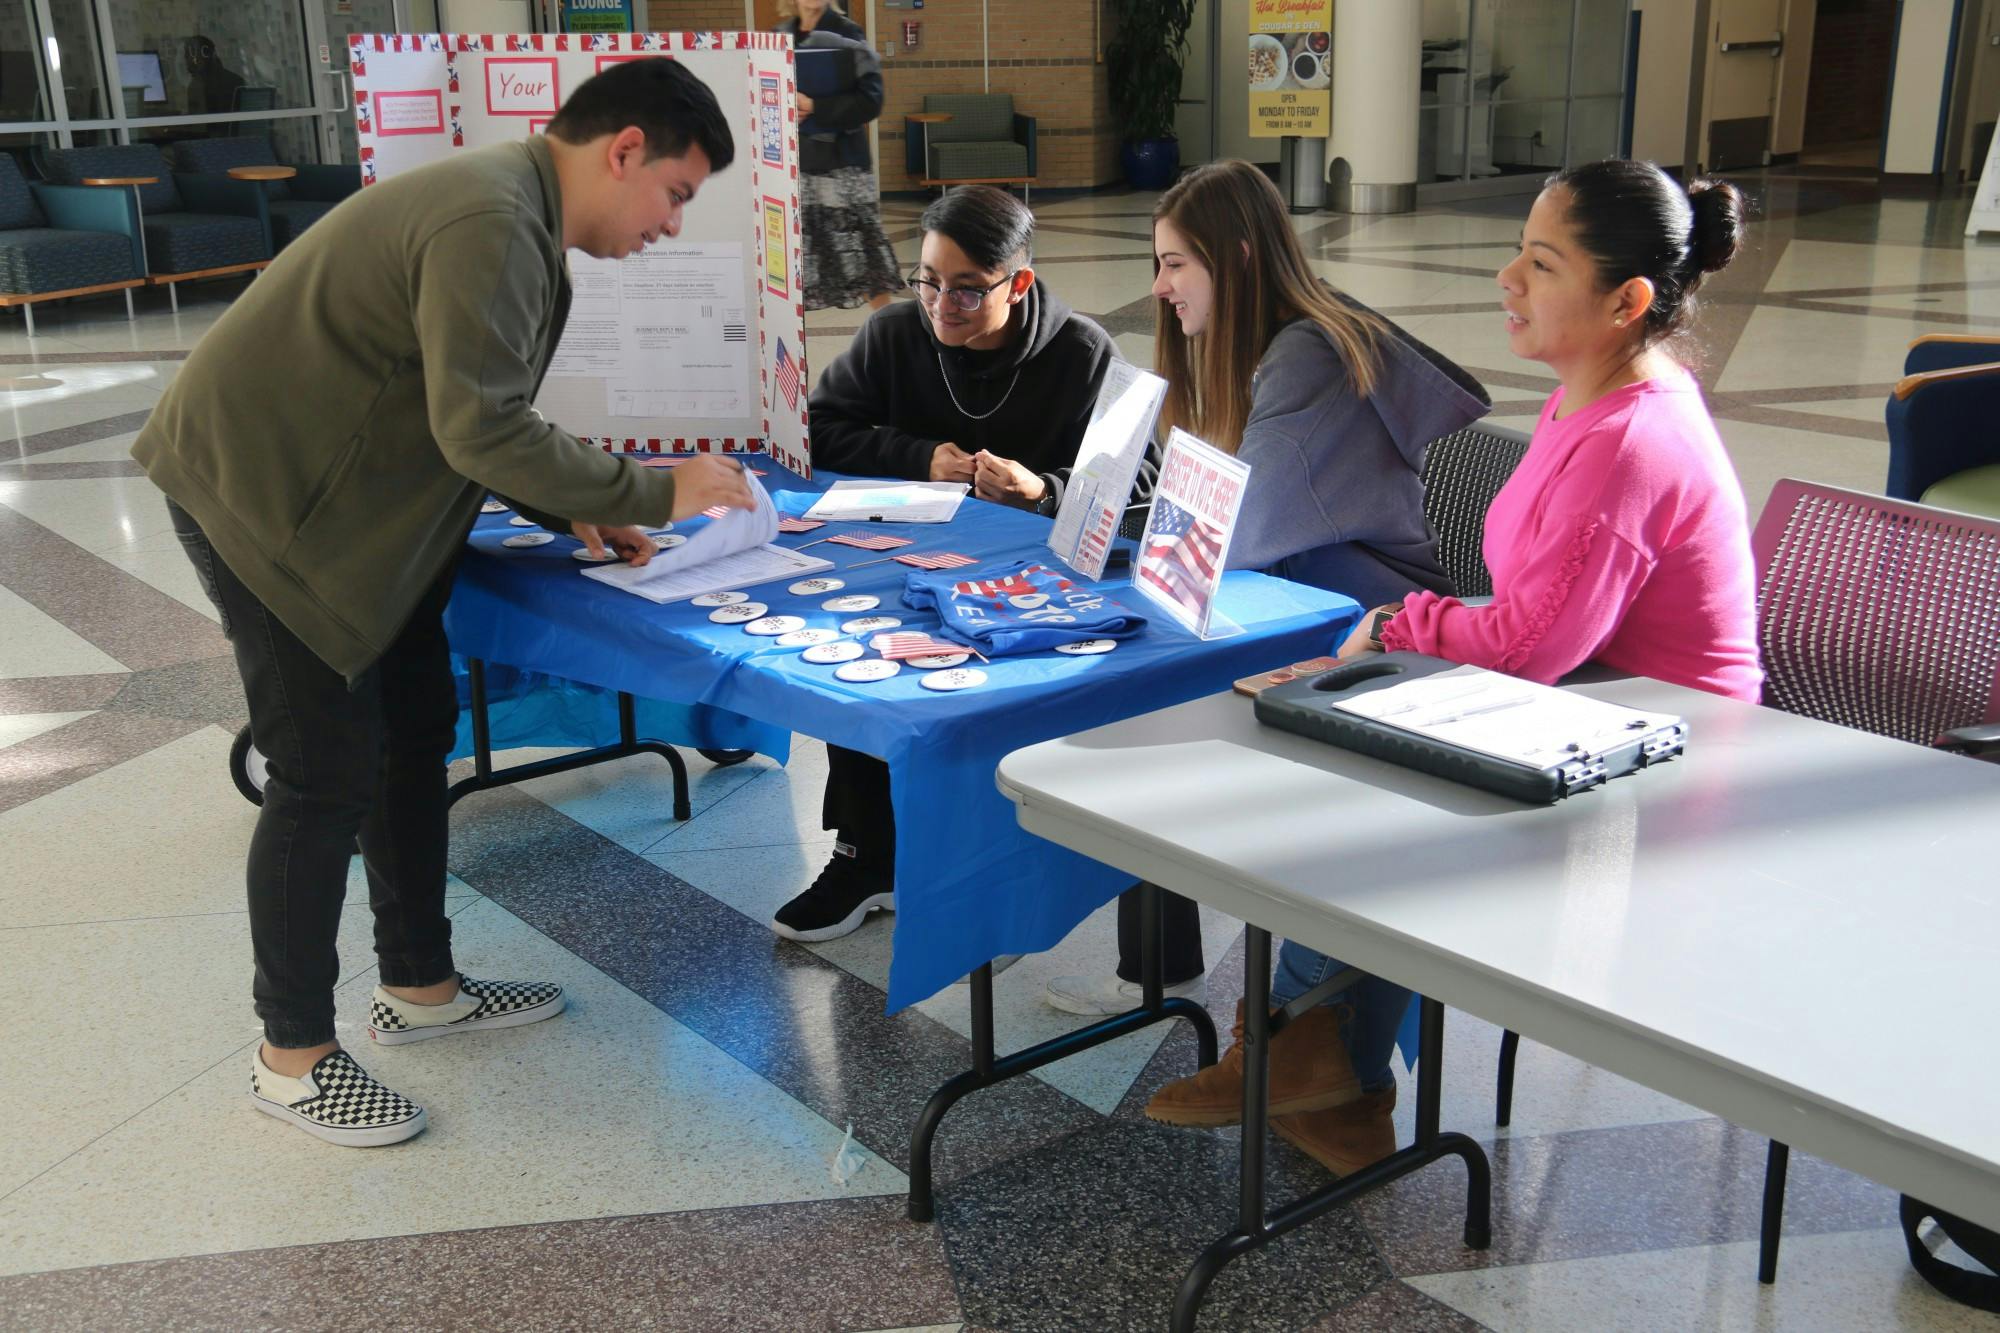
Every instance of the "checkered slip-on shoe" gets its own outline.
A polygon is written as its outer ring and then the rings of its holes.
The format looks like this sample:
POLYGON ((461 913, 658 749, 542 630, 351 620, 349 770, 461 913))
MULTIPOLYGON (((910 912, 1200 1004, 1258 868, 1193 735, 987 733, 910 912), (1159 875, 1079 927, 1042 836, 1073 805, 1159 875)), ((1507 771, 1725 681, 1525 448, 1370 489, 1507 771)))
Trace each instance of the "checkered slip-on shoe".
POLYGON ((261 1059, 261 1047, 253 1053, 252 1096, 257 1109, 327 1142, 346 1147, 384 1146, 412 1138, 426 1128, 426 1112, 421 1106, 372 1079, 345 1051, 337 1050, 321 1058, 305 1077, 294 1079, 274 1073, 261 1059))
POLYGON ((565 1008, 564 992, 557 984, 479 980, 459 974, 460 996, 442 1005, 424 1006, 398 999, 379 986, 373 990, 367 1030, 377 1043, 402 1044, 463 1032, 521 1026, 554 1017, 565 1008))

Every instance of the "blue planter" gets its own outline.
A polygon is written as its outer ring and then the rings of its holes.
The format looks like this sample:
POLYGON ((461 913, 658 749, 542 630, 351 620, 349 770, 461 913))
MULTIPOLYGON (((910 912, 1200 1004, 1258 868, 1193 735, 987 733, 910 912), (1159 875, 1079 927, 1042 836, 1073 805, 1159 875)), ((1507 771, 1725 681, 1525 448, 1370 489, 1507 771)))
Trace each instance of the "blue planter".
POLYGON ((1171 185, 1177 176, 1179 164, 1179 146, 1176 138, 1127 140, 1121 150, 1121 164, 1128 184, 1135 189, 1162 190, 1171 185))

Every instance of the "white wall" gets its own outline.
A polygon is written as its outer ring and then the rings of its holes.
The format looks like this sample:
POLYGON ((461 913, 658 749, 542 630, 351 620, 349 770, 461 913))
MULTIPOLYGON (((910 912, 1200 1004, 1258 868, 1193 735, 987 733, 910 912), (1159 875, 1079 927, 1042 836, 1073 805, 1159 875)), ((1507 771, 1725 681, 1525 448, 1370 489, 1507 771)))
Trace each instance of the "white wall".
POLYGON ((1691 55, 1695 16, 1695 0, 1639 0, 1633 8, 1643 14, 1636 87, 1634 94, 1633 156, 1672 167, 1682 165, 1692 77, 1691 55))
POLYGON ((1946 67, 1954 7, 1953 0, 1902 0, 1896 59, 1883 166, 1884 172, 1927 174, 1934 171, 1944 87, 1949 73, 1946 67))

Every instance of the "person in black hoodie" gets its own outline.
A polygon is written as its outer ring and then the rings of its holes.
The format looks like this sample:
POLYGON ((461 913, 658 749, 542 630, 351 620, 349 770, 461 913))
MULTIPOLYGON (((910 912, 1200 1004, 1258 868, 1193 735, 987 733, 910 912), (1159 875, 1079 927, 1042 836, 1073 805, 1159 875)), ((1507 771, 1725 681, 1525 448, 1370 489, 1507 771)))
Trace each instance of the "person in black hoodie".
MULTIPOLYGON (((971 185, 947 194, 924 212, 921 261, 911 281, 919 299, 894 304, 870 316, 849 348, 824 369, 810 396, 810 439, 814 464, 836 472, 969 483, 981 499, 1054 514, 1115 348, 1105 331, 1058 300, 1032 269, 1033 214, 1011 195, 991 187, 971 185)), ((849 934, 874 910, 893 910, 894 832, 888 768, 876 758, 831 746, 822 826, 837 833, 834 855, 813 885, 777 911, 772 927, 785 938, 816 943, 849 934)))

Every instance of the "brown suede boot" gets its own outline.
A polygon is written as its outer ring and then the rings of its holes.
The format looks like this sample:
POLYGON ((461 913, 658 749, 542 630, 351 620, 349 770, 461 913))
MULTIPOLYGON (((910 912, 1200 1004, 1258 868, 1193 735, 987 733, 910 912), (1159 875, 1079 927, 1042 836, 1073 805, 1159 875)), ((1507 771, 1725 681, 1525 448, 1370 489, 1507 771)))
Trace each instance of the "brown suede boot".
MULTIPOLYGON (((1270 1042, 1269 1113, 1274 1116, 1339 1106, 1360 1096, 1360 1088, 1340 1031, 1340 1013, 1335 1006, 1316 1006, 1281 1030, 1270 1042)), ((1240 1123, 1242 1118, 1244 1010, 1239 1000, 1231 1047, 1214 1065, 1164 1087, 1147 1103, 1146 1114, 1154 1120, 1185 1126, 1220 1126, 1240 1123)))
POLYGON ((1333 1108, 1272 1118, 1271 1126, 1280 1136, 1315 1159, 1338 1177, 1343 1177, 1383 1159, 1397 1150, 1393 1111, 1396 1101, 1396 1085, 1333 1108))

